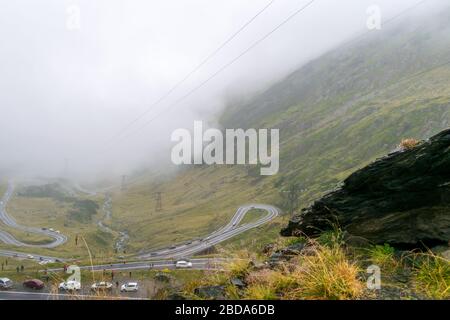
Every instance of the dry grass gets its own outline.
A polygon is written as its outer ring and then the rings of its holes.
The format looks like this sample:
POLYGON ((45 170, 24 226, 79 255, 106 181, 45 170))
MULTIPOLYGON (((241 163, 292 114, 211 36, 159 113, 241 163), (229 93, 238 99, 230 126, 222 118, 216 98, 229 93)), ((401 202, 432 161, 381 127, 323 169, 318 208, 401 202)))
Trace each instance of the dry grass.
POLYGON ((450 261, 431 252, 427 253, 423 253, 415 254, 414 259, 415 261, 414 266, 413 279, 416 290, 424 294, 429 298, 434 299, 450 299, 450 261))
POLYGON ((231 278, 242 278, 246 277, 250 270, 256 258, 254 254, 251 253, 247 250, 242 250, 235 252, 231 259, 223 264, 224 269, 226 270, 226 274, 231 278))
POLYGON ((297 259, 298 265, 292 273, 297 283, 297 288, 289 291, 285 297, 289 299, 333 299, 331 300, 355 299, 361 296, 364 288, 364 283, 357 277, 361 269, 353 262, 349 261, 343 248, 336 246, 331 247, 318 245, 320 246, 314 246, 310 254, 301 256, 297 259))
POLYGON ((244 298, 251 299, 339 299, 355 299, 359 297, 363 294, 364 284, 358 277, 360 269, 357 265, 349 260, 346 253, 342 247, 335 245, 336 246, 323 245, 310 241, 308 248, 305 252, 289 262, 282 265, 276 269, 263 269, 258 271, 248 272, 245 280, 247 287, 244 293, 244 298))
POLYGON ((408 150, 412 149, 421 143, 420 142, 420 141, 415 139, 409 138, 407 139, 403 139, 400 144, 399 147, 404 150, 408 150))

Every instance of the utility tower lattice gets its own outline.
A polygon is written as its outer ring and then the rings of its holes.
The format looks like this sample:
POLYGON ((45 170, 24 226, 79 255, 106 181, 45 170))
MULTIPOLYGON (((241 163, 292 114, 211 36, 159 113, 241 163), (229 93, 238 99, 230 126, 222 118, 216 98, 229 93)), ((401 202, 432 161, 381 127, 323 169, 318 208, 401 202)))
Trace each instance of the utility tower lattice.
POLYGON ((126 190, 126 180, 127 176, 125 175, 122 176, 121 189, 122 191, 126 190))
POLYGON ((156 204, 155 209, 157 212, 162 211, 162 192, 157 192, 155 193, 156 197, 156 204))

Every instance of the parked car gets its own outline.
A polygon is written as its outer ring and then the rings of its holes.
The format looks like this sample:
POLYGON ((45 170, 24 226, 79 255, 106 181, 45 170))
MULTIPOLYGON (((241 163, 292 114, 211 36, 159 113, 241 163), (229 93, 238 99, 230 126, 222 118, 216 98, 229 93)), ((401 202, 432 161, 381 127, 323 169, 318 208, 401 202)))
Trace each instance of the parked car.
POLYGON ((176 268, 192 268, 192 262, 181 260, 176 262, 176 268))
POLYGON ((134 282, 130 282, 123 284, 121 287, 121 292, 137 292, 139 289, 138 283, 134 282))
POLYGON ((33 256, 29 254, 27 256, 28 259, 34 259, 34 256, 33 256))
POLYGON ((41 265, 45 265, 50 263, 54 263, 56 261, 49 259, 43 259, 38 263, 41 265))
POLYGON ((6 278, 0 278, 0 289, 6 290, 7 289, 11 289, 13 285, 13 283, 10 279, 6 278))
POLYGON ((95 283, 91 286, 91 290, 96 291, 107 291, 111 290, 113 286, 112 283, 106 282, 97 282, 99 283, 95 283))
POLYGON ((43 289, 45 285, 44 284, 41 280, 35 279, 30 279, 32 280, 27 280, 23 282, 23 286, 27 288, 38 290, 39 290, 43 289))
POLYGON ((60 283, 58 287, 60 290, 69 291, 77 291, 81 289, 81 285, 80 282, 72 280, 70 281, 60 283))

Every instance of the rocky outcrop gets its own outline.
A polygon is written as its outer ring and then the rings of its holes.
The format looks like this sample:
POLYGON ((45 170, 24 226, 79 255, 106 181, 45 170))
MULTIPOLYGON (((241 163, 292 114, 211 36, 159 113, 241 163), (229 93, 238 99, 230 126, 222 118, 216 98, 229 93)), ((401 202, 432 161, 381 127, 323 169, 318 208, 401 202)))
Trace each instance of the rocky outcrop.
POLYGON ((311 206, 292 218, 286 228, 280 233, 285 236, 300 235, 314 236, 337 225, 352 235, 365 238, 375 243, 389 243, 395 245, 415 246, 422 244, 429 246, 448 242, 450 238, 450 130, 446 130, 411 149, 393 153, 354 173, 345 180, 340 189, 332 192, 317 201, 311 206))

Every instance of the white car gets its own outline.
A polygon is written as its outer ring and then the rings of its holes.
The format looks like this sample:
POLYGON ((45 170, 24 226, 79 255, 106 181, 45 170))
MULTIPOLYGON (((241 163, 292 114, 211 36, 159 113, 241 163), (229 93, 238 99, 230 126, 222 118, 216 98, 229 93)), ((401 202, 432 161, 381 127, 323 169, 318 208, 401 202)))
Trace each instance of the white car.
POLYGON ((34 256, 33 256, 29 254, 27 256, 28 259, 34 259, 34 256))
POLYGON ((138 283, 134 282, 130 282, 123 284, 121 287, 121 292, 137 292, 139 289, 138 283))
POLYGON ((192 268, 192 262, 181 260, 176 262, 176 268, 192 268))
POLYGON ((54 229, 53 228, 49 228, 49 231, 54 232, 54 229))
POLYGON ((113 283, 105 282, 97 282, 99 283, 95 283, 91 286, 91 290, 95 291, 99 291, 112 290, 113 285, 111 284, 113 283))
POLYGON ((6 278, 0 278, 0 289, 5 289, 3 290, 11 289, 13 287, 13 283, 10 279, 6 278))
POLYGON ((81 289, 81 285, 80 282, 72 280, 70 281, 60 283, 58 287, 60 290, 71 291, 77 291, 81 289))

